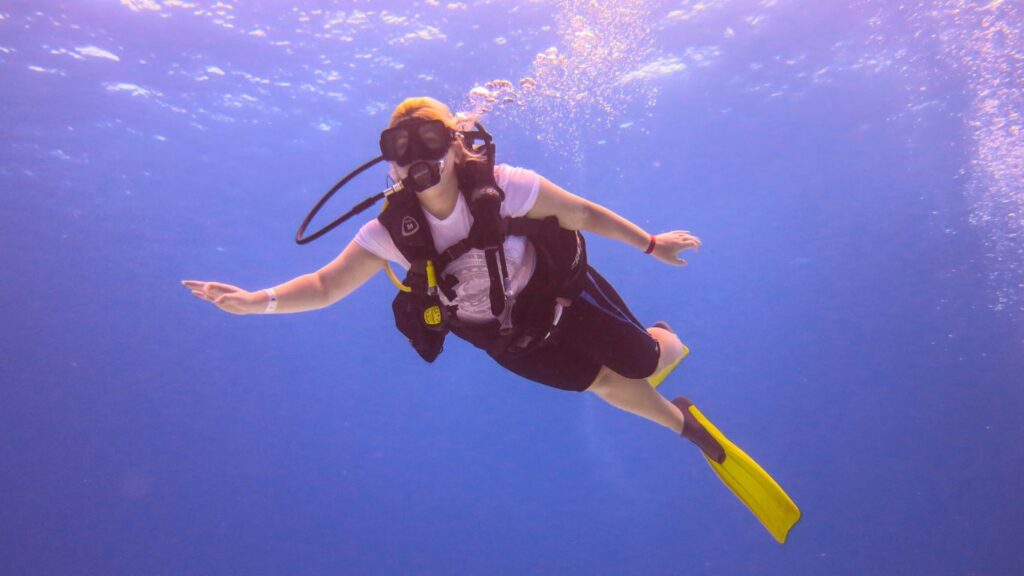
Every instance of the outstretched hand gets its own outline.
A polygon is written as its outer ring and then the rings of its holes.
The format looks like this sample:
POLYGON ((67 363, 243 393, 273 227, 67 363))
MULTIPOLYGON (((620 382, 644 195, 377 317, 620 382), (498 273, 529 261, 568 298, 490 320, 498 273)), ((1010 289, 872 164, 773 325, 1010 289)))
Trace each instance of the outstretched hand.
POLYGON ((192 294, 201 299, 211 302, 219 308, 229 313, 242 315, 256 312, 260 309, 260 305, 257 301, 259 294, 251 293, 232 285, 216 282, 211 282, 183 280, 182 285, 191 290, 192 294))
POLYGON ((673 231, 656 235, 655 239, 656 245, 652 254, 660 260, 673 265, 679 266, 683 266, 687 265, 687 261, 677 256, 678 253, 688 248, 699 250, 701 243, 700 239, 692 234, 688 231, 673 231))

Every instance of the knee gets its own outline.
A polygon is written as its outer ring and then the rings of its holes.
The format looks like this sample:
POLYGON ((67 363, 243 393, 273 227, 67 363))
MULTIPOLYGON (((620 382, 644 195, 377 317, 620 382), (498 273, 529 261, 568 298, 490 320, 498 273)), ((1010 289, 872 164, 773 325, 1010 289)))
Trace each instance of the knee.
POLYGON ((604 396, 608 391, 610 387, 609 384, 609 379, 606 377, 613 372, 606 366, 601 366, 601 367, 597 375, 591 384, 585 391, 597 394, 599 396, 604 396))
POLYGON ((654 373, 656 373, 664 367, 673 363, 683 355, 685 347, 676 334, 659 328, 649 328, 648 331, 659 343, 660 351, 658 365, 654 373))

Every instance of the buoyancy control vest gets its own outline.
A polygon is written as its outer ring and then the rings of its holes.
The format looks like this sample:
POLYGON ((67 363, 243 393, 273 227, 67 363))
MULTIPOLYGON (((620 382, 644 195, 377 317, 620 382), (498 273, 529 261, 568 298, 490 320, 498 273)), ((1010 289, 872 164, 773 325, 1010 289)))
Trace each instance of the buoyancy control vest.
MULTIPOLYGON (((539 219, 492 216, 499 226, 500 247, 508 235, 525 236, 535 248, 538 268, 543 266, 545 282, 537 288, 539 296, 527 305, 541 308, 514 313, 519 302, 512 298, 509 308, 504 310, 496 298, 509 291, 489 263, 492 303, 495 320, 486 326, 469 325, 460 321, 456 304, 444 305, 438 292, 443 292, 449 303, 456 300, 454 288, 460 279, 444 271, 450 263, 477 246, 467 237, 441 253, 437 253, 428 221, 414 192, 406 191, 392 195, 378 219, 410 266, 401 288, 392 304, 396 325, 424 360, 432 363, 442 351, 447 332, 454 330, 458 336, 462 329, 473 329, 477 334, 486 331, 487 351, 493 355, 520 356, 557 341, 561 307, 555 298, 575 299, 581 291, 587 268, 586 245, 581 232, 562 228, 556 216, 539 219), (517 323, 511 321, 515 316, 523 320, 517 323)), ((470 207, 473 197, 473 181, 459 172, 459 189, 470 207)), ((500 204, 495 204, 493 210, 500 210, 500 204)))

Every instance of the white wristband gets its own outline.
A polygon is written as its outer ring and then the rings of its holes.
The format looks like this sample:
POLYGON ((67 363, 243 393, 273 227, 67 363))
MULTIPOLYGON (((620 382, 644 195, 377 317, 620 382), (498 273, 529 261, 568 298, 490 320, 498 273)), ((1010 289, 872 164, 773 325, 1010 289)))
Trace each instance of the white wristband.
POLYGON ((278 298, 274 289, 273 288, 269 288, 264 290, 267 294, 269 298, 266 308, 264 311, 265 314, 273 313, 276 310, 278 302, 278 298))

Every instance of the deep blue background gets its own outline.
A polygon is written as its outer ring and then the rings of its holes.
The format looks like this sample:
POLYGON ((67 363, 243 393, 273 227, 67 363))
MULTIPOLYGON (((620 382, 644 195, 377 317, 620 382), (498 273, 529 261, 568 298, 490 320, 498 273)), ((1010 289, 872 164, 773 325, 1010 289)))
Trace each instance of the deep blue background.
MULTIPOLYGON (((556 3, 473 3, 463 10, 418 3, 253 3, 218 9, 208 2, 138 11, 116 2, 14 2, 0 6, 0 159, 2 284, 0 354, 0 574, 1019 574, 1024 568, 1023 436, 1024 318, 1018 303, 997 310, 988 229, 968 223, 977 199, 966 193, 975 156, 970 70, 921 27, 921 15, 869 2, 846 7, 798 2, 711 2, 699 18, 653 27, 650 59, 683 55, 689 46, 718 46, 710 62, 648 81, 660 91, 655 106, 627 100, 609 124, 563 112, 547 117, 496 113, 484 120, 499 140, 499 160, 527 167, 654 232, 687 228, 704 240, 685 268, 670 267, 624 245, 590 236, 591 259, 645 322, 669 320, 693 353, 660 390, 670 398, 683 392, 780 480, 805 516, 781 548, 719 482, 690 444, 591 395, 567 394, 517 378, 454 337, 436 364, 424 365, 392 326, 390 285, 383 273, 334 308, 307 315, 234 317, 192 298, 178 283, 183 278, 218 280, 257 290, 314 270, 334 257, 356 231, 354 223, 305 248, 291 242, 296 226, 323 188, 371 155, 390 109, 408 95, 430 94, 461 109, 467 89, 490 79, 529 76, 534 54, 560 42, 556 3), (581 161, 535 138, 533 128, 578 124, 581 161), (366 25, 324 26, 328 12, 367 11, 366 25), (387 43, 422 24, 436 26, 447 38, 387 43), (59 51, 99 46, 121 59, 75 58, 59 51), (137 84, 150 96, 108 89, 118 83, 137 84), (384 23, 382 10, 407 21, 384 23)), ((336 205, 339 211, 379 188, 382 169, 336 205)), ((652 22, 689 3, 654 5, 652 22)), ((1021 20, 1009 5, 994 17, 1021 20)))

